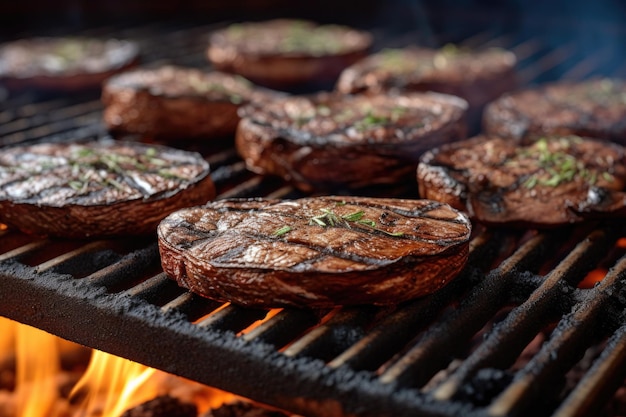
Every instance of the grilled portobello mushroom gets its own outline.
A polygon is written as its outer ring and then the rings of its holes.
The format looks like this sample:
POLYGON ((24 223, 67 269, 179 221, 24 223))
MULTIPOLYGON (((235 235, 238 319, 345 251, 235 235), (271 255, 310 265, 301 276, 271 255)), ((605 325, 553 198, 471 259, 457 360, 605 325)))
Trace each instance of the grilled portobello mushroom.
POLYGON ((80 143, 45 143, 7 148, 0 153, 0 222, 32 234, 67 238, 94 238, 133 235, 147 235, 155 233, 157 224, 167 215, 177 209, 205 203, 215 197, 215 188, 209 173, 209 165, 199 154, 153 145, 105 140, 80 143))
POLYGON ((114 134, 137 134, 143 137, 162 140, 197 139, 207 139, 233 136, 239 121, 237 110, 239 106, 254 100, 266 100, 277 93, 256 87, 249 81, 239 76, 217 72, 207 72, 196 69, 173 66, 164 66, 156 69, 136 69, 114 76, 106 81, 103 87, 102 100, 105 106, 103 117, 108 129, 114 134))
POLYGON ((424 154, 418 166, 417 174, 420 196, 444 202, 460 210, 466 211, 473 220, 493 225, 530 226, 539 228, 554 227, 583 221, 595 217, 626 216, 626 195, 623 190, 626 183, 626 162, 625 149, 620 145, 601 140, 571 136, 547 136, 527 145, 519 145, 508 139, 480 136, 468 140, 442 146, 424 154))
POLYGON ((158 242, 164 271, 180 285, 202 296, 221 301, 229 301, 243 306, 268 308, 286 306, 316 308, 325 308, 340 305, 374 304, 383 305, 395 304, 431 293, 441 288, 457 275, 467 261, 471 225, 466 216, 445 204, 432 201, 329 196, 289 200, 235 199, 215 201, 204 206, 179 210, 165 218, 158 227, 158 242))
POLYGON ((90 38, 78 37, 40 37, 17 40, 0 45, 0 82, 11 90, 30 89, 38 89, 60 91, 99 90, 103 81, 112 75, 130 68, 139 62, 139 49, 137 43, 126 40, 90 38))
POLYGON ((340 25, 320 25, 312 21, 293 19, 277 19, 266 21, 237 23, 211 33, 207 57, 216 69, 241 75, 260 85, 286 90, 296 89, 312 85, 316 86, 328 84, 332 86, 343 69, 366 56, 373 40, 369 33, 340 25))
POLYGON ((622 80, 606 78, 597 78, 580 82, 557 82, 506 94, 486 107, 484 114, 483 123, 485 133, 518 141, 528 141, 547 135, 575 135, 606 139, 626 145, 626 83, 622 80))
POLYGON ((364 92, 377 93, 392 91, 432 91, 459 96, 468 101, 468 120, 473 124, 479 125, 483 107, 507 91, 514 90, 517 86, 515 67, 517 60, 512 52, 497 48, 478 50, 466 49, 449 44, 438 49, 410 46, 403 48, 386 48, 361 60, 347 68, 341 73, 336 86, 337 91, 351 94, 364 92))
POLYGON ((355 188, 378 184, 393 184, 413 176, 420 155, 426 150, 441 144, 466 138, 466 116, 467 103, 458 97, 434 93, 416 93, 393 95, 351 95, 323 92, 309 96, 294 96, 281 98, 265 103, 252 103, 240 109, 241 121, 237 130, 235 142, 237 150, 250 170, 260 174, 270 174, 282 177, 304 191, 355 188))

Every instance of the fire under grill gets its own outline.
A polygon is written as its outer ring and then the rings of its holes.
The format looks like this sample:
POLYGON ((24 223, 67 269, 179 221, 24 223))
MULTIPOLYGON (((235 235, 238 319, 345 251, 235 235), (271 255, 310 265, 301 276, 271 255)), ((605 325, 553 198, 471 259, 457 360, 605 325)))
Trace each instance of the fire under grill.
MULTIPOLYGON (((47 331, 63 338, 305 416, 521 416, 530 415, 564 417, 616 414, 607 405, 626 377, 626 226, 600 222, 545 232, 476 228, 468 265, 457 279, 434 295, 393 307, 354 307, 329 310, 252 310, 200 298, 180 288, 162 272, 155 238, 106 240, 84 242, 34 238, 9 229, 0 231, 0 315, 47 331), (598 285, 587 287, 581 284, 590 273, 607 273, 598 285)), ((0 104, 0 145, 28 142, 78 140, 105 136, 99 99, 90 94, 52 97, 33 92, 8 98, 0 104)), ((503 46, 515 52, 520 60, 519 73, 523 84, 566 78, 580 79, 596 75, 621 76, 626 68, 601 46, 590 55, 581 55, 573 43, 547 48, 541 40, 490 32, 442 34, 439 39, 474 46, 503 46)), ((143 62, 149 66, 164 63, 205 67, 204 40, 212 27, 169 23, 115 30, 105 27, 88 33, 136 39, 141 45, 143 62)), ((234 197, 298 198, 303 195, 278 179, 260 177, 247 171, 230 143, 211 145, 202 151, 211 164, 219 198, 234 197)), ((361 194, 416 197, 417 185, 403 183, 394 188, 362 190, 361 194)))

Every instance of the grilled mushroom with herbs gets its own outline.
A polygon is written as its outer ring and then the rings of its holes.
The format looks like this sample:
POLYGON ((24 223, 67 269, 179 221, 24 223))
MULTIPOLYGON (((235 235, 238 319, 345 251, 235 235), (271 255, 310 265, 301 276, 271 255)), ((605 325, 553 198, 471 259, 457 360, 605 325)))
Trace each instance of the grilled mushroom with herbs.
POLYGON ((139 62, 139 46, 134 42, 125 40, 67 36, 69 37, 44 37, 21 39, 0 45, 0 82, 13 90, 32 88, 59 91, 99 90, 103 81, 109 77, 132 67, 139 62))
POLYGON ((237 108, 254 100, 264 101, 279 93, 258 87, 242 77, 214 71, 207 72, 197 69, 172 66, 164 66, 156 69, 136 69, 110 78, 103 86, 102 100, 105 106, 103 117, 108 128, 114 135, 135 134, 143 138, 166 140, 232 138, 239 120, 237 108))
POLYGON ((539 138, 546 135, 573 135, 586 136, 610 140, 626 146, 626 84, 625 80, 606 78, 596 78, 579 82, 555 82, 524 90, 508 93, 488 105, 485 110, 483 124, 485 133, 522 142, 539 138))
POLYGON ((200 154, 158 146, 150 146, 138 143, 104 140, 80 143, 45 143, 7 148, 0 154, 0 222, 32 234, 69 238, 91 238, 154 234, 159 221, 176 209, 204 203, 215 197, 215 188, 209 173, 209 165, 200 154))
POLYGON ((550 227, 579 222, 600 215, 604 217, 626 215, 626 148, 606 141, 575 136, 546 136, 532 143, 521 146, 508 139, 481 136, 441 147, 423 154, 417 172, 420 196, 445 202, 458 209, 466 211, 475 220, 494 225, 514 225, 540 227, 550 227))
POLYGON ((210 37, 210 43, 207 53, 209 61, 219 70, 239 74, 258 84, 274 88, 287 90, 309 85, 333 84, 343 69, 366 56, 373 40, 369 33, 340 25, 320 25, 310 21, 294 19, 277 19, 261 22, 246 22, 233 24, 223 29, 213 32, 210 37))
POLYGON ((513 53, 499 48, 490 48, 479 50, 463 48, 449 44, 439 49, 411 46, 403 48, 387 48, 365 58, 345 69, 339 77, 336 88, 343 93, 380 93, 390 91, 434 91, 459 96, 468 101, 468 120, 474 125, 479 125, 482 110, 484 106, 505 92, 517 89, 516 68, 517 59, 513 53))
POLYGON ((445 204, 433 201, 330 196, 291 200, 235 199, 215 201, 204 206, 179 210, 164 219, 158 227, 158 240, 163 270, 180 285, 202 296, 245 306, 266 308, 290 306, 304 308, 329 308, 339 305, 375 304, 380 305, 396 304, 437 291, 451 281, 461 270, 467 261, 471 224, 466 216, 445 204))
POLYGON ((241 120, 236 133, 236 148, 250 170, 258 173, 280 176, 304 191, 350 189, 379 184, 395 184, 413 176, 420 154, 437 145, 466 138, 465 115, 468 103, 458 97, 434 93, 416 93, 395 95, 346 95, 335 93, 319 93, 311 96, 291 96, 264 103, 252 103, 240 109, 241 120))

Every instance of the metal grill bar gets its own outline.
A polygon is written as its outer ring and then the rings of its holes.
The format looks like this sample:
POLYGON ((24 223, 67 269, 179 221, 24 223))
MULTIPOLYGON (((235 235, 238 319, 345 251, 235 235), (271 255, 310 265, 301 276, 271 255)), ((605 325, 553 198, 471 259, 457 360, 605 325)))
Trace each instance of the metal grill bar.
POLYGON ((626 326, 621 326, 608 341, 602 353, 591 368, 555 412, 552 417, 581 417, 593 415, 604 404, 609 400, 612 394, 623 382, 626 375, 626 326))
POLYGON ((41 240, 39 241, 33 242, 4 253, 0 257, 0 261, 4 261, 12 259, 18 259, 50 243, 46 240, 41 240))
MULTIPOLYGON (((382 375, 381 380, 386 383, 394 381, 403 385, 420 386, 433 376, 436 371, 443 368, 449 361, 456 350, 463 348, 463 341, 469 340, 502 306, 506 299, 513 275, 513 271, 521 269, 522 265, 530 263, 536 265, 536 257, 545 250, 549 239, 547 235, 541 234, 531 239, 524 244, 510 257, 502 263, 501 267, 493 271, 471 291, 467 298, 434 328, 424 335, 417 345, 382 375)), ((440 400, 449 399, 452 395, 447 391, 441 388, 434 396, 440 400)))
POLYGON ((546 276, 540 288, 531 294, 525 302, 511 311, 504 320, 500 322, 488 338, 458 367, 437 390, 435 395, 442 399, 448 399, 459 393, 460 388, 466 383, 482 368, 496 368, 503 369, 513 363, 523 349, 546 324, 546 317, 557 317, 563 313, 559 310, 569 304, 564 301, 564 294, 568 294, 568 281, 573 283, 585 276, 590 265, 595 265, 609 248, 609 244, 614 242, 606 231, 596 230, 590 234, 588 238, 580 242, 567 258, 546 276))
MULTIPOLYGON (((341 366, 349 366, 354 369, 372 371, 382 366, 384 362, 411 340, 418 329, 423 329, 425 324, 434 319, 441 309, 457 298, 469 284, 467 280, 459 279, 427 299, 408 304, 401 309, 385 316, 381 320, 376 326, 370 329, 365 336, 327 364, 335 369, 341 366)), ((472 241, 470 257, 470 265, 480 265, 479 261, 490 260, 493 256, 493 246, 497 245, 498 239, 488 239, 489 234, 485 233, 478 236, 472 241)), ((467 270, 461 275, 466 277, 471 272, 467 270)), ((390 382, 383 376, 382 382, 390 382)))
MULTIPOLYGON (((365 326, 373 320, 373 317, 378 309, 373 307, 364 307, 362 308, 345 308, 336 312, 329 321, 311 330, 291 344, 283 353, 287 356, 293 357, 297 356, 304 357, 310 357, 323 360, 329 360, 341 353, 359 341, 361 341, 365 334, 365 326)), ((334 367, 338 367, 330 362, 329 366, 334 367)))
POLYGON ((228 330, 234 333, 237 333, 249 327, 256 321, 261 320, 266 316, 267 312, 262 310, 253 310, 240 308, 232 305, 227 304, 213 312, 206 318, 198 322, 199 327, 214 330, 228 330))
POLYGON ((626 256, 624 256, 609 272, 599 286, 590 291, 585 300, 574 307, 571 313, 565 316, 559 323, 554 335, 516 376, 512 384, 494 402, 489 408, 489 414, 496 416, 514 416, 523 415, 524 409, 542 394, 538 387, 550 386, 558 376, 563 374, 574 361, 581 356, 590 339, 594 340, 594 335, 601 312, 610 301, 611 294, 618 290, 619 282, 626 274, 626 256))
POLYGON ((248 341, 257 341, 270 344, 278 348, 281 348, 304 333, 319 322, 319 316, 315 312, 306 310, 296 311, 283 310, 269 320, 243 335, 242 339, 248 341))
POLYGON ((186 292, 177 297, 162 307, 162 311, 165 313, 176 311, 186 316, 190 322, 194 322, 200 318, 207 315, 218 308, 221 304, 217 302, 213 302, 202 298, 190 292, 186 292))

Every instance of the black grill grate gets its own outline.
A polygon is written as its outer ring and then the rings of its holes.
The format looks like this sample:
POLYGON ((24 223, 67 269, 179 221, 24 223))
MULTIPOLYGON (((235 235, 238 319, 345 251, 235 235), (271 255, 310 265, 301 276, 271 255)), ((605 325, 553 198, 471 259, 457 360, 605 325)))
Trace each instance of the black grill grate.
MULTIPOLYGON (((306 416, 520 416, 534 413, 540 416, 586 416, 601 409, 626 377, 625 317, 626 295, 626 248, 622 246, 623 226, 599 224, 541 233, 536 231, 479 230, 473 239, 469 264, 459 278, 434 295, 392 308, 356 307, 319 311, 245 309, 204 299, 182 290, 162 273, 155 239, 82 242, 37 239, 11 230, 0 231, 0 315, 40 328, 58 336, 306 416), (579 289, 576 284, 596 267, 610 270, 602 282, 592 289, 579 289)), ((92 96, 46 97, 33 93, 9 98, 0 105, 0 145, 26 142, 80 140, 104 136, 99 99, 92 96)), ((507 46, 519 55, 521 78, 525 84, 550 79, 557 67, 564 78, 577 79, 597 74, 604 49, 591 56, 580 55, 570 44, 556 49, 545 48, 539 40, 488 32, 447 34, 441 38, 474 46, 507 46)), ((113 34, 140 41, 146 65, 170 63, 205 67, 204 42, 212 27, 170 23, 133 27, 113 34)), ((262 178, 247 171, 230 144, 223 143, 200 149, 211 163, 220 198, 247 197, 296 198, 301 194, 278 179, 262 178)), ((416 196, 416 185, 402 184, 395 188, 362 190, 371 195, 416 196)), ((606 69, 606 75, 619 75, 619 65, 606 69)), ((92 32, 112 34, 112 29, 103 28, 92 32)))

